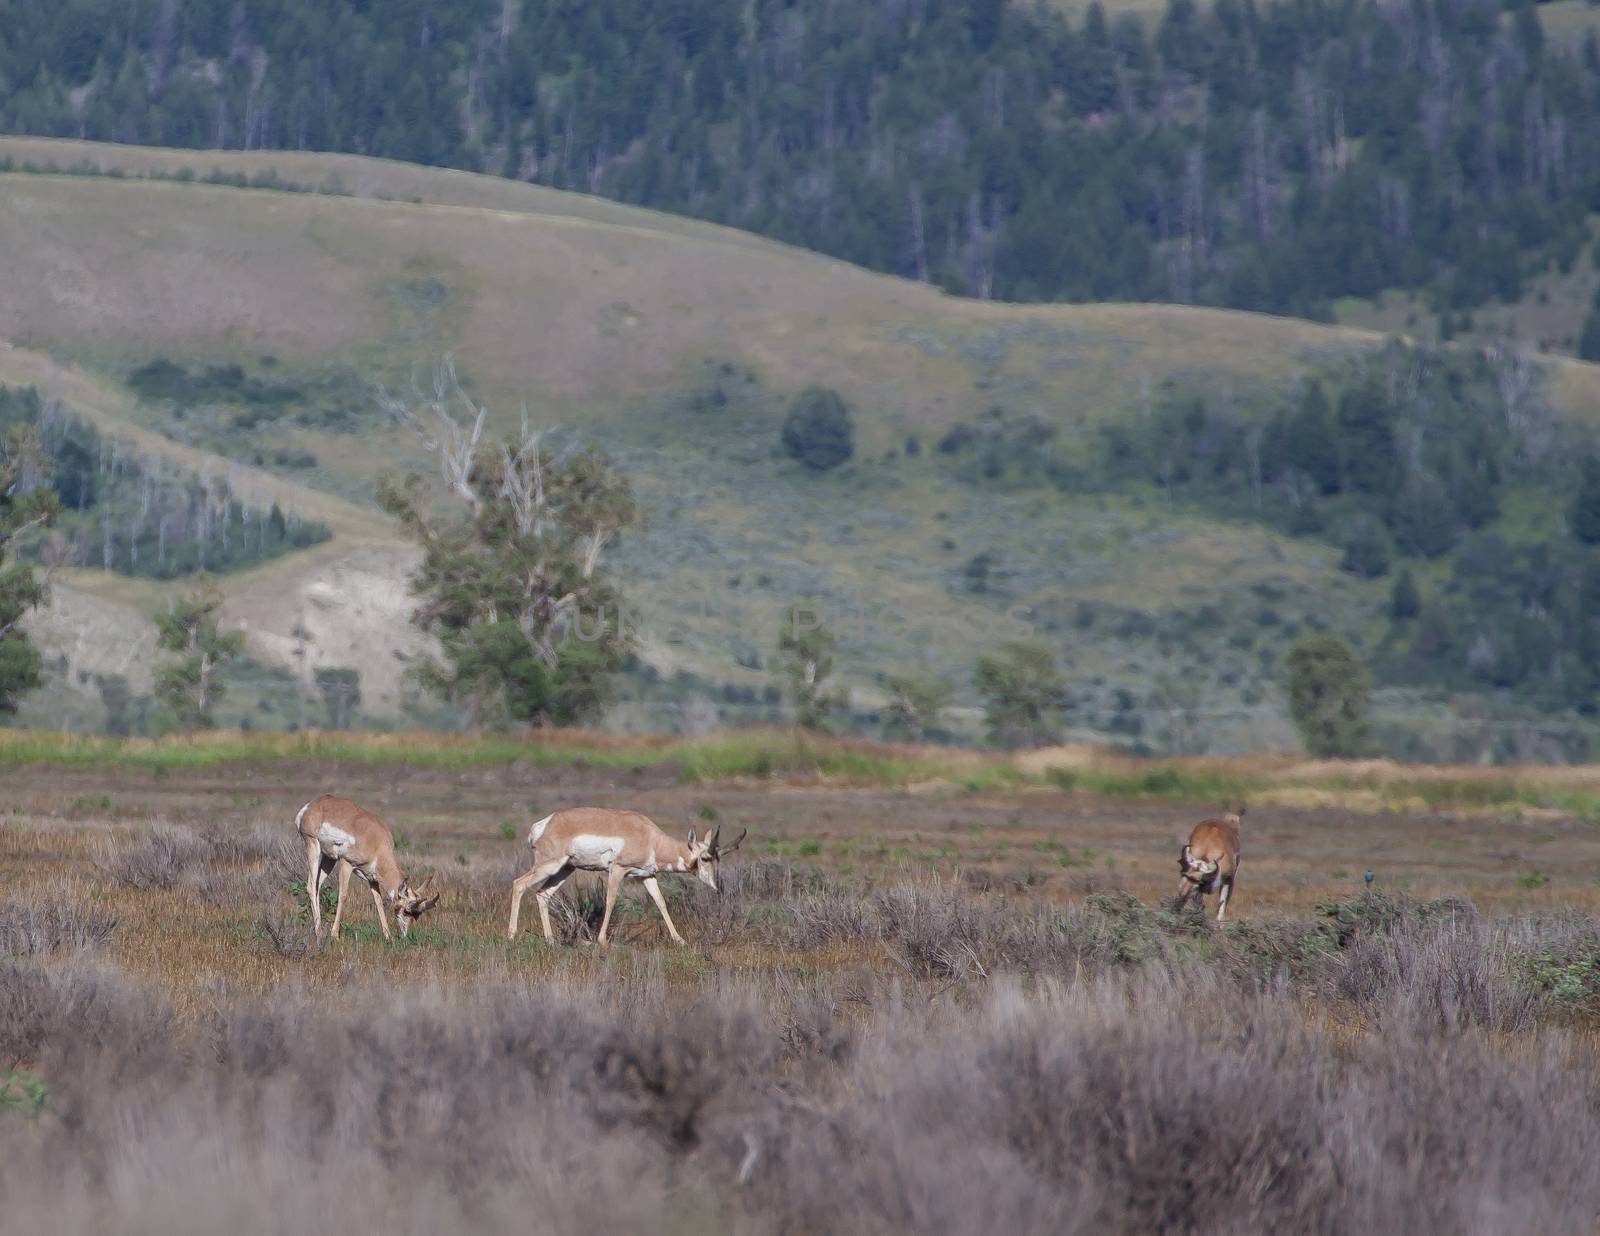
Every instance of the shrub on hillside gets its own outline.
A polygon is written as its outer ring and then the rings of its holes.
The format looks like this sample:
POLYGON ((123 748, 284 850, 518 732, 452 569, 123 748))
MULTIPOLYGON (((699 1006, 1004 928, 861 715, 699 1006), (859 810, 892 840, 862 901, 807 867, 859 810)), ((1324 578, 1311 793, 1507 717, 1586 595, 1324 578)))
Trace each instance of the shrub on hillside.
POLYGON ((1389 571, 1391 548, 1389 535, 1377 518, 1364 514, 1356 517, 1346 528, 1343 539, 1343 555, 1340 562, 1341 570, 1368 579, 1381 577, 1389 571))
POLYGON ((852 413, 850 407, 837 392, 829 388, 809 387, 797 396, 784 422, 781 437, 782 445, 789 455, 815 470, 824 471, 839 466, 851 457, 854 449, 852 413))

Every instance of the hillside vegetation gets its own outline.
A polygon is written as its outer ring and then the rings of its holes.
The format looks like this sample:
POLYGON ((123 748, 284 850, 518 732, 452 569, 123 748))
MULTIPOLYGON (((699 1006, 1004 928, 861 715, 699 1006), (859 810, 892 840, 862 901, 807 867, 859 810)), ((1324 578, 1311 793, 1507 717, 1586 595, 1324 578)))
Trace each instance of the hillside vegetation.
POLYGON ((1325 316, 1336 299, 1401 287, 1426 294, 1424 313, 1450 319, 1492 300, 1516 300, 1539 271, 1571 268, 1587 242, 1586 219, 1600 197, 1600 52, 1565 7, 1554 8, 1550 36, 1534 6, 1455 0, 1425 5, 1245 3, 1033 6, 999 0, 924 0, 887 6, 780 0, 607 0, 575 8, 545 0, 450 0, 440 3, 203 0, 181 6, 89 0, 54 6, 0 3, 0 131, 192 147, 340 150, 478 170, 717 220, 981 298, 1178 301, 1325 316))
MULTIPOLYGON (((965 301, 721 228, 528 185, 343 156, 171 151, 2 139, 0 241, 15 269, 0 311, 0 384, 40 387, 112 439, 196 475, 222 475, 243 504, 325 524, 333 541, 226 577, 231 616, 248 625, 252 655, 279 683, 239 693, 228 722, 281 727, 325 720, 312 683, 316 669, 357 671, 366 715, 429 719, 401 676, 420 638, 406 626, 406 546, 370 503, 380 473, 426 463, 415 432, 388 419, 371 387, 403 388, 447 353, 502 426, 521 415, 607 449, 637 483, 643 520, 616 548, 617 578, 646 627, 641 662, 616 723, 678 726, 695 710, 728 719, 779 719, 772 687, 782 607, 811 598, 840 636, 839 665, 857 706, 847 724, 872 728, 885 674, 931 671, 956 688, 955 731, 973 734, 972 658, 1009 637, 1042 637, 1063 660, 1075 695, 1069 726, 1159 751, 1293 745, 1280 694, 1281 655, 1300 630, 1333 628, 1390 664, 1389 684, 1491 692, 1486 719, 1463 724, 1416 694, 1382 696, 1386 717, 1417 739, 1409 754, 1543 758, 1586 751, 1584 724, 1562 719, 1507 730, 1495 714, 1535 704, 1544 679, 1488 680, 1464 662, 1411 663, 1412 634, 1388 624, 1392 574, 1341 570, 1352 525, 1384 524, 1395 571, 1411 556, 1424 591, 1449 588, 1460 537, 1478 528, 1529 542, 1567 539, 1562 508, 1533 496, 1575 492, 1595 371, 1563 360, 1382 358, 1379 336, 1263 316, 1167 306, 1025 306, 965 301), (1303 379, 1320 374, 1332 415, 1360 372, 1402 374, 1409 364, 1444 375, 1434 434, 1505 423, 1507 389, 1539 442, 1499 436, 1489 512, 1479 476, 1448 452, 1421 457, 1425 483, 1447 485, 1449 538, 1413 544, 1366 476, 1333 475, 1308 492, 1295 459, 1268 450, 1252 483, 1248 443, 1301 407, 1303 379), (849 462, 822 472, 787 458, 783 430, 792 400, 811 385, 840 392, 853 420, 849 462), (1156 446, 1211 463, 1174 472, 1156 446)), ((161 606, 161 592, 79 567, 59 575, 58 606, 85 615, 161 606)), ((42 623, 68 685, 88 695, 76 723, 98 723, 94 675, 130 672, 118 654, 42 623)), ((1372 432, 1398 434, 1420 411, 1388 400, 1372 432)))

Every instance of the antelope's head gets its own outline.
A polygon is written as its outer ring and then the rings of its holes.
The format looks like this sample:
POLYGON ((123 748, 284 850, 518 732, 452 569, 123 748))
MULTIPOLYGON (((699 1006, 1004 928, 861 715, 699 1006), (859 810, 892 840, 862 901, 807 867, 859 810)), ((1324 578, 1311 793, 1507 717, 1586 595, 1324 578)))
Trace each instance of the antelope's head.
POLYGON ((439 900, 439 895, 427 896, 431 878, 415 891, 405 881, 397 888, 391 898, 391 904, 395 914, 398 929, 402 937, 407 935, 413 921, 435 906, 439 900))
POLYGON ((721 858, 737 849, 744 841, 747 831, 742 831, 739 837, 731 845, 724 847, 719 843, 720 825, 716 825, 703 839, 697 839, 696 832, 689 833, 690 867, 700 880, 714 890, 719 890, 717 875, 718 864, 721 858))

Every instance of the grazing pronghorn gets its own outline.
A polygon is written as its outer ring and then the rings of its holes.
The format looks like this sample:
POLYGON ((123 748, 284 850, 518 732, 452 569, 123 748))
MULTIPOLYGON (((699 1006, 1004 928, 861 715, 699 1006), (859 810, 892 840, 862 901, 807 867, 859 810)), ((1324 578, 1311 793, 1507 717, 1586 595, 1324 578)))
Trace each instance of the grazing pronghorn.
POLYGON ((425 889, 413 891, 402 876, 395 857, 393 835, 381 819, 347 799, 325 795, 306 804, 296 816, 296 828, 306 844, 308 870, 307 888, 310 898, 314 931, 320 936, 320 889, 331 871, 337 874, 338 901, 329 936, 337 938, 347 888, 352 871, 361 875, 371 889, 385 940, 391 937, 384 906, 393 908, 401 936, 407 935, 412 921, 434 906, 440 898, 423 896, 425 889))
POLYGON ((621 883, 627 878, 640 879, 661 914, 672 941, 685 943, 670 917, 656 877, 658 873, 692 873, 716 891, 718 861, 741 845, 746 833, 725 849, 718 844, 719 825, 700 840, 692 830, 686 842, 670 837, 645 816, 637 812, 595 808, 576 808, 555 812, 532 824, 528 842, 533 852, 534 867, 513 881, 508 938, 516 938, 521 898, 530 888, 534 888, 545 941, 554 941, 547 903, 576 869, 607 873, 605 906, 598 941, 606 944, 610 918, 621 883))
POLYGON ((1198 896, 1203 907, 1205 893, 1219 892, 1217 921, 1222 921, 1234 883, 1240 858, 1239 833, 1244 807, 1237 812, 1202 821, 1193 828, 1180 856, 1179 862, 1181 880, 1177 906, 1181 909, 1191 895, 1198 896))

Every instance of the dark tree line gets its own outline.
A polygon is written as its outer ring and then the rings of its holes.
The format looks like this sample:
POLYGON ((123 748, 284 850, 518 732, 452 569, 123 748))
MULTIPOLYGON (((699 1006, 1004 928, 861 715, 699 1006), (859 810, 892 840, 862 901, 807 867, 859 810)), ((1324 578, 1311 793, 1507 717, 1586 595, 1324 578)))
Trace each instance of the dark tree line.
POLYGON ((277 505, 251 506, 234 495, 226 479, 212 474, 203 477, 163 468, 102 437, 93 426, 39 396, 35 389, 0 387, 0 431, 26 428, 38 443, 39 480, 59 496, 61 511, 48 541, 37 537, 23 550, 29 557, 51 556, 61 562, 166 580, 200 572, 228 572, 327 540, 331 534, 325 526, 286 515, 277 505))
POLYGON ((975 424, 955 426, 938 445, 955 475, 971 483, 1016 486, 1048 484, 1071 490, 1152 488, 1175 508, 1266 523, 1292 535, 1321 539, 1340 549, 1339 565, 1357 579, 1392 578, 1387 609, 1390 623, 1373 664, 1382 681, 1514 690, 1538 704, 1600 710, 1600 439, 1584 425, 1556 419, 1541 396, 1537 372, 1525 357, 1508 353, 1423 350, 1397 344, 1329 369, 1285 396, 1228 402, 1172 387, 1158 392, 1148 413, 1108 423, 1086 460, 1074 447, 1057 446, 1053 427, 1033 417, 993 412, 975 424))
POLYGON ((52 5, 0 0, 0 129, 17 132, 196 147, 342 150, 478 169, 715 219, 974 295, 1024 299, 1170 299, 1321 316, 1332 298, 1400 286, 1429 290, 1442 313, 1517 294, 1532 268, 1573 261, 1583 242, 1583 217, 1600 203, 1600 51, 1551 46, 1531 6, 1505 11, 1496 0, 1320 0, 1314 3, 1173 0, 1154 27, 1092 7, 1077 25, 1048 9, 996 0, 590 0, 190 0, 72 0, 52 5))

